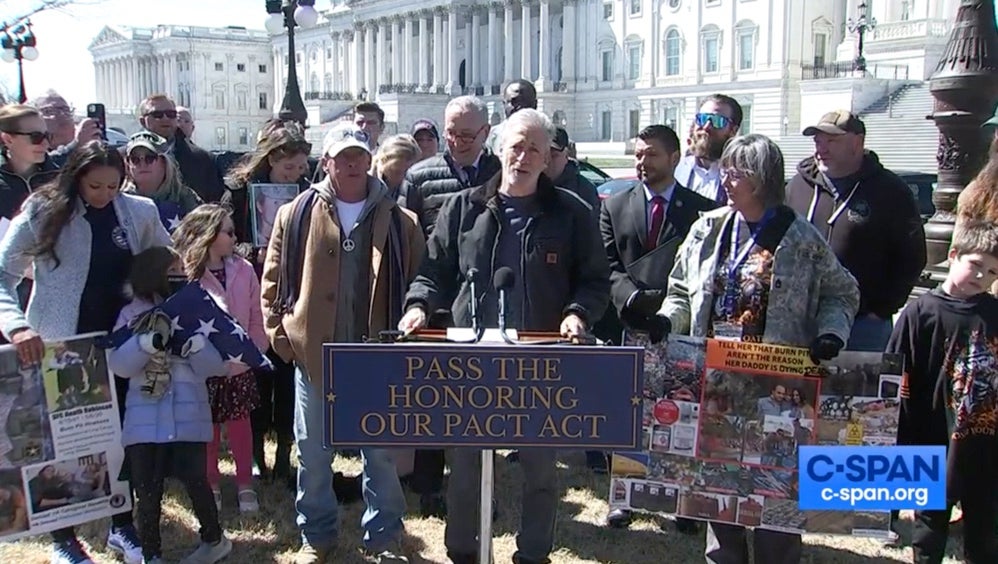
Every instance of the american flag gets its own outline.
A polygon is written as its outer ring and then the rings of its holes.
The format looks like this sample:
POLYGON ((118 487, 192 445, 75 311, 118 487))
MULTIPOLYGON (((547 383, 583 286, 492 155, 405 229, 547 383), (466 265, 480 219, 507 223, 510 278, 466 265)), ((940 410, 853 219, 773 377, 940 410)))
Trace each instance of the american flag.
MULTIPOLYGON (((243 364, 252 369, 273 369, 272 363, 256 346, 236 320, 217 305, 215 301, 199 283, 192 282, 185 285, 156 308, 171 319, 172 333, 167 345, 172 355, 180 355, 181 348, 188 339, 197 334, 206 338, 218 351, 224 360, 243 364)), ((106 337, 101 344, 106 348, 117 348, 133 336, 133 331, 126 325, 106 337)))
POLYGON ((157 200, 156 203, 161 221, 168 232, 172 233, 179 225, 184 215, 183 210, 180 204, 174 202, 157 200))

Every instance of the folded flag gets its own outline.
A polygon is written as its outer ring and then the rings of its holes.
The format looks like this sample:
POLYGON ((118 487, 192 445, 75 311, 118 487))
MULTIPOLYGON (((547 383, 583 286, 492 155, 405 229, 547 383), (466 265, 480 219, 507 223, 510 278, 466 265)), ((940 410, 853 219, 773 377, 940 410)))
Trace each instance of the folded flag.
POLYGON ((156 201, 157 207, 161 221, 165 228, 171 233, 178 227, 184 216, 183 210, 180 204, 163 200, 165 201, 156 201))
MULTIPOLYGON (((200 335, 212 343, 224 360, 243 364, 252 369, 273 369, 272 363, 256 346, 245 331, 233 317, 219 307, 215 301, 199 283, 191 282, 185 285, 156 308, 170 318, 171 326, 171 336, 166 345, 172 354, 180 356, 183 345, 194 335, 200 335)), ((133 336, 133 330, 126 325, 106 336, 100 344, 105 348, 117 348, 133 336)))

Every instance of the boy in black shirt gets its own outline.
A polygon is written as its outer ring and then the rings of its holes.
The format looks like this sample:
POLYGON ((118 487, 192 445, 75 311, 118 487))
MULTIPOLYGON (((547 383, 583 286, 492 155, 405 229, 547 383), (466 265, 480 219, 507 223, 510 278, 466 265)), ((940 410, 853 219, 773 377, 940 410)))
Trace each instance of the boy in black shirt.
POLYGON ((949 254, 950 266, 946 280, 937 288, 922 296, 904 310, 889 341, 887 352, 903 354, 905 366, 901 392, 901 415, 898 432, 898 443, 908 445, 947 445, 947 497, 950 507, 940 511, 916 511, 912 542, 915 564, 942 563, 947 541, 951 505, 960 502, 963 510, 965 559, 971 564, 998 563, 998 419, 998 299, 986 292, 998 277, 998 225, 985 222, 969 222, 956 228, 949 254))

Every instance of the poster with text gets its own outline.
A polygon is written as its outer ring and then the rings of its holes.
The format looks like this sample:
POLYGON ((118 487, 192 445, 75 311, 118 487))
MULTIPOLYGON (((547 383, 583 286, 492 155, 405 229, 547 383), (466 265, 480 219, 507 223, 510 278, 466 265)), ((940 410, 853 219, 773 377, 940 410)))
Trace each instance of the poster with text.
POLYGON ((0 541, 8 541, 83 523, 129 510, 131 505, 127 482, 118 480, 124 458, 115 389, 108 370, 105 351, 94 346, 94 340, 102 334, 89 334, 54 343, 46 343, 46 351, 41 365, 21 366, 12 345, 0 346, 0 541))
POLYGON ((652 345, 645 335, 637 333, 626 336, 625 345, 645 347, 645 378, 642 451, 612 453, 610 507, 783 531, 877 537, 886 538, 889 530, 889 512, 798 511, 797 447, 804 445, 894 445, 900 406, 900 358, 879 353, 843 352, 835 360, 815 366, 805 349, 755 343, 673 336, 666 342, 652 345))

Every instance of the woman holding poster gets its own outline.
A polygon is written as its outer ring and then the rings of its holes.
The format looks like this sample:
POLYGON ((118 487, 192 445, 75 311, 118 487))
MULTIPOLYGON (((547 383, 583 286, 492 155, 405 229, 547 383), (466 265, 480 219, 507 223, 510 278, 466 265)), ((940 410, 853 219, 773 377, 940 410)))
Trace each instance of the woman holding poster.
MULTIPOLYGON (((766 137, 756 134, 733 138, 727 145, 719 162, 723 185, 728 195, 728 206, 703 215, 691 229, 678 254, 659 315, 667 329, 680 334, 719 339, 733 339, 809 348, 814 362, 835 358, 847 340, 860 302, 857 282, 839 262, 820 234, 808 222, 784 205, 784 161, 778 146, 766 137)), ((746 530, 739 526, 712 522, 708 527, 706 556, 707 562, 744 563, 749 562, 746 530)), ((759 529, 755 534, 754 551, 756 564, 792 564, 801 561, 801 540, 799 535, 759 529)))
MULTIPOLYGON (((171 240, 161 221, 155 204, 147 198, 118 192, 125 172, 122 155, 99 140, 79 147, 53 182, 34 193, 25 201, 23 212, 15 217, 0 245, 0 331, 15 345, 21 364, 40 365, 45 353, 43 339, 51 341, 80 334, 112 330, 120 308, 126 303, 124 286, 133 256, 149 247, 170 245, 171 240), (22 310, 15 290, 27 272, 33 272, 34 286, 26 311, 22 310)), ((138 564, 143 557, 130 511, 113 516, 107 547, 122 554, 127 564, 138 564)), ((51 563, 81 564, 91 561, 71 528, 54 531, 51 563)), ((123 416, 127 381, 116 378, 119 402, 119 415, 123 416)))

